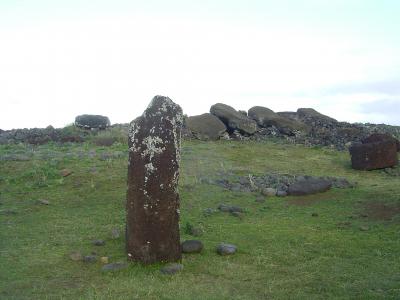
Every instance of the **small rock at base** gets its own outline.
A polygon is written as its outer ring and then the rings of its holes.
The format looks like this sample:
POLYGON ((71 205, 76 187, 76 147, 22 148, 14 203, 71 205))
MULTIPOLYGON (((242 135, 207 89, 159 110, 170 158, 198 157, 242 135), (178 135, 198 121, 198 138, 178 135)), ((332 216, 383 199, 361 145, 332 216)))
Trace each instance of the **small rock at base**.
POLYGON ((362 231, 368 231, 369 230, 369 226, 363 225, 358 228, 362 231))
POLYGON ((83 259, 84 262, 91 263, 95 262, 97 259, 98 258, 94 255, 86 255, 88 256, 84 256, 83 259))
POLYGON ((98 240, 93 240, 92 243, 93 245, 98 246, 103 246, 105 245, 105 241, 100 239, 98 240))
POLYGON ((122 263, 116 262, 118 263, 113 263, 107 264, 102 267, 102 271, 117 271, 128 267, 128 264, 126 263, 122 263))
POLYGON ((40 201, 39 199, 37 203, 43 205, 48 205, 51 203, 49 201, 44 199, 40 199, 40 201))
POLYGON ((203 248, 203 244, 201 241, 197 240, 185 240, 181 245, 183 254, 184 253, 199 253, 201 252, 203 248))
POLYGON ((237 249, 237 247, 236 246, 231 244, 222 243, 218 245, 216 249, 217 253, 221 255, 230 255, 235 253, 237 249))
POLYGON ((81 261, 83 258, 81 253, 77 251, 73 251, 75 252, 71 252, 69 256, 72 259, 70 260, 77 261, 81 261))
POLYGON ((170 263, 161 268, 160 271, 162 274, 171 275, 172 275, 179 272, 183 270, 183 266, 182 264, 174 263, 170 263))
POLYGON ((230 213, 231 215, 240 219, 243 219, 243 213, 235 211, 234 211, 230 213))

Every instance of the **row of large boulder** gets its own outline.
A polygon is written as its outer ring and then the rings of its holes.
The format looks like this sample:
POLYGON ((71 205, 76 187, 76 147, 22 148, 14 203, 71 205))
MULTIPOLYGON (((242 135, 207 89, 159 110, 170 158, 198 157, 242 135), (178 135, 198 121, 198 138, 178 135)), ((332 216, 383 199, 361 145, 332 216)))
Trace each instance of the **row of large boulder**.
POLYGON ((353 124, 345 122, 340 122, 311 108, 300 108, 295 112, 275 112, 268 108, 260 106, 256 106, 249 109, 248 112, 236 110, 229 105, 218 103, 210 107, 210 113, 194 116, 187 117, 185 121, 186 128, 185 135, 202 140, 235 139, 244 139, 261 140, 268 139, 272 137, 284 138, 294 143, 299 143, 309 145, 331 146, 341 150, 348 148, 353 142, 359 142, 374 132, 385 133, 389 133, 393 135, 400 136, 400 127, 384 125, 360 124, 353 124))

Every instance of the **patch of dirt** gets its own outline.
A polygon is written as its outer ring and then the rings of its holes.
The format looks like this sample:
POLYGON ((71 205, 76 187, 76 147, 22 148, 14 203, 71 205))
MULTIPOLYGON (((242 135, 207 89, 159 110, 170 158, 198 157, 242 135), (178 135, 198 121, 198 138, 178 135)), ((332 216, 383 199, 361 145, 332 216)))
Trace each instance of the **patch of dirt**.
POLYGON ((328 201, 333 199, 333 195, 326 195, 322 193, 318 193, 318 194, 309 195, 305 196, 298 196, 293 199, 287 201, 287 205, 304 206, 310 206, 316 203, 318 203, 324 201, 328 201))
POLYGON ((399 214, 400 214, 400 203, 394 204, 391 205, 380 202, 369 202, 364 205, 364 212, 368 217, 369 218, 373 220, 379 220, 388 221, 392 220, 392 218, 399 214))

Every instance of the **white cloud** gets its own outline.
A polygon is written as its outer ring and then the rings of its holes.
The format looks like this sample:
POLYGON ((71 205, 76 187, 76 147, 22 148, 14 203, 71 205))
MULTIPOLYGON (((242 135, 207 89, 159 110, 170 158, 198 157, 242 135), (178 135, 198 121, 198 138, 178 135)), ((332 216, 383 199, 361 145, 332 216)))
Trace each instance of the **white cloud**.
POLYGON ((132 15, 125 16, 107 16, 56 20, 51 19, 0 28, 0 38, 4 46, 0 48, 0 97, 2 104, 0 115, 0 128, 44 126, 48 125, 63 126, 73 121, 76 115, 84 113, 103 114, 109 116, 112 122, 129 122, 143 111, 152 97, 157 94, 167 95, 183 106, 184 112, 191 115, 206 112, 215 102, 223 102, 240 109, 247 109, 254 105, 264 105, 276 110, 294 110, 300 107, 311 106, 342 120, 361 120, 365 113, 353 109, 358 106, 352 103, 369 101, 376 96, 369 94, 357 95, 313 95, 312 91, 318 91, 323 88, 342 84, 375 80, 395 75, 400 64, 394 49, 381 46, 371 49, 366 47, 365 41, 347 35, 328 35, 322 30, 299 28, 291 26, 277 28, 255 23, 245 24, 241 22, 194 19, 173 16, 163 17, 132 15))

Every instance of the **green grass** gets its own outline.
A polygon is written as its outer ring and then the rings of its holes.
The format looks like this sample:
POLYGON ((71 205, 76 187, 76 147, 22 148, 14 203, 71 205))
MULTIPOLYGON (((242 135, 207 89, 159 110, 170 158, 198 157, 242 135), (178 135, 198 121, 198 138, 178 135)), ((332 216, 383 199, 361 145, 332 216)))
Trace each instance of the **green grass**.
POLYGON ((203 253, 183 256, 184 270, 175 276, 166 276, 159 273, 160 265, 144 266, 133 263, 126 269, 112 273, 102 273, 100 261, 93 264, 71 261, 69 252, 76 251, 88 254, 95 250, 99 256, 109 256, 111 262, 125 261, 124 238, 111 240, 111 231, 115 226, 123 232, 125 218, 124 206, 126 187, 127 161, 127 146, 118 142, 109 148, 87 144, 44 145, 35 147, 23 145, 0 145, 0 157, 24 155, 31 159, 0 160, 0 299, 328 299, 400 299, 400 215, 385 221, 360 216, 367 202, 382 202, 391 205, 400 203, 400 178, 390 177, 381 171, 361 172, 350 169, 348 153, 322 148, 308 148, 301 146, 283 144, 221 141, 217 142, 184 142, 180 178, 182 240, 194 238, 184 233, 185 224, 201 225, 205 231, 201 239, 205 246, 203 253), (207 182, 218 177, 221 172, 239 175, 260 175, 267 172, 333 176, 342 176, 359 183, 355 189, 333 189, 325 193, 301 198, 306 205, 290 205, 299 198, 290 197, 284 198, 270 197, 264 204, 255 202, 257 195, 253 193, 234 193, 207 182), (204 217, 203 210, 208 207, 216 208, 219 203, 235 204, 247 209, 243 220, 223 213, 204 217), (238 245, 238 251, 234 256, 220 257, 215 252, 215 247, 220 241, 238 245), (106 239, 106 245, 102 247, 91 246, 92 239, 106 239), (58 172, 66 167, 74 173, 64 179, 58 172), (50 200, 49 206, 37 204, 38 199, 50 200), (369 231, 360 231, 359 226, 368 225, 369 231), (339 227, 340 222, 348 225, 339 227))

